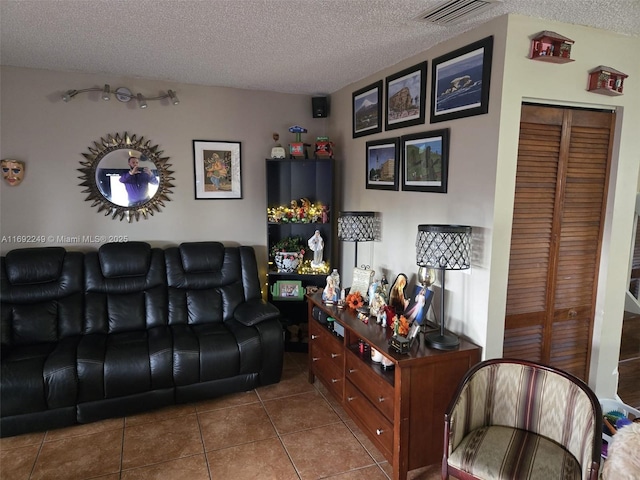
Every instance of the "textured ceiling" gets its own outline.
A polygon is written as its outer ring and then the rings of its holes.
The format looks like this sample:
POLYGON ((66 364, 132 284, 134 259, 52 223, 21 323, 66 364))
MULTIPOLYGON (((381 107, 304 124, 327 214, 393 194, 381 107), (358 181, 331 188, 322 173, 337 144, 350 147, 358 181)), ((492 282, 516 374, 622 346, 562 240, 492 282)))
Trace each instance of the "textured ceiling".
POLYGON ((2 65, 122 75, 204 85, 231 86, 241 88, 316 95, 331 93, 504 13, 513 13, 599 28, 627 35, 640 36, 640 0, 506 0, 474 20, 451 26, 428 25, 411 19, 441 0, 0 0, 0 61, 2 65))

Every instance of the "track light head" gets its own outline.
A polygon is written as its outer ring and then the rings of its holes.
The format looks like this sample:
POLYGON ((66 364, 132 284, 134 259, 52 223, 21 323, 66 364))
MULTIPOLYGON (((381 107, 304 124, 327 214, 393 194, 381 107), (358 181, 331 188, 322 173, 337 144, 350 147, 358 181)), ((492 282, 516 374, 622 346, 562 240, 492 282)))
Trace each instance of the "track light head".
POLYGON ((168 90, 168 95, 172 104, 174 105, 178 105, 180 102, 177 96, 173 90, 168 90))
POLYGON ((111 97, 110 96, 110 85, 105 83, 102 94, 102 99, 105 101, 109 101, 111 97))
POLYGON ((78 93, 77 90, 69 90, 63 94, 61 98, 65 103, 68 102, 78 93))
POLYGON ((146 101, 143 95, 139 93, 138 92, 137 97, 139 103, 139 107, 142 109, 144 109, 148 106, 146 101))

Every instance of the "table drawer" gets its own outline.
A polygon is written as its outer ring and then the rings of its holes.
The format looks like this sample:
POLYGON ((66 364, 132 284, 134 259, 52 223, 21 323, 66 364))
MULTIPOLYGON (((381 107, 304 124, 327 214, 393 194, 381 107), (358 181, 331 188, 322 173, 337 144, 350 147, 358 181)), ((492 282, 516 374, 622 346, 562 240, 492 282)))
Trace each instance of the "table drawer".
MULTIPOLYGON (((314 351, 314 355, 318 356, 322 353, 336 367, 342 370, 344 366, 344 347, 341 341, 333 336, 330 332, 320 325, 315 320, 310 323, 310 332, 309 341, 310 349, 314 351)), ((310 359, 313 361, 313 354, 310 359)))
POLYGON ((349 351, 346 357, 346 378, 354 384, 379 411, 392 423, 394 419, 394 388, 389 383, 379 376, 373 371, 372 366, 364 362, 353 353, 349 351))
POLYGON ((386 419, 384 415, 368 401, 364 394, 350 382, 347 381, 345 387, 345 407, 350 414, 360 420, 364 427, 364 431, 373 442, 380 450, 388 461, 392 463, 393 439, 393 424, 386 419))
POLYGON ((343 396, 344 378, 342 368, 337 368, 327 357, 321 353, 315 354, 312 347, 313 354, 311 367, 312 371, 325 385, 338 400, 342 401, 343 396))

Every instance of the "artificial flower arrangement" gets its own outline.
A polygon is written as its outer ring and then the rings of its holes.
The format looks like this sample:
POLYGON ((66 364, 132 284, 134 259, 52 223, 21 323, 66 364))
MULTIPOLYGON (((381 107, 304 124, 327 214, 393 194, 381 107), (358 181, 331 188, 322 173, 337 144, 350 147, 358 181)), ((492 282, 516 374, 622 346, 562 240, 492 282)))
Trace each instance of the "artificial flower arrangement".
POLYGON ((409 323, 407 319, 402 315, 398 316, 396 315, 393 320, 392 328, 395 334, 393 335, 406 337, 409 332, 409 323))
POLYGON ((349 309, 357 310, 364 306, 364 300, 360 292, 356 291, 347 295, 345 299, 345 303, 349 309))
POLYGON ((289 205, 282 205, 275 207, 270 207, 267 209, 268 221, 271 223, 329 223, 329 212, 328 207, 319 203, 312 203, 306 198, 301 198, 300 203, 296 200, 292 200, 289 205))
POLYGON ((278 252, 282 252, 291 253, 293 257, 294 252, 298 256, 303 256, 305 252, 304 247, 305 244, 303 238, 300 236, 290 236, 282 239, 277 242, 271 247, 270 252, 270 256, 273 260, 278 252))

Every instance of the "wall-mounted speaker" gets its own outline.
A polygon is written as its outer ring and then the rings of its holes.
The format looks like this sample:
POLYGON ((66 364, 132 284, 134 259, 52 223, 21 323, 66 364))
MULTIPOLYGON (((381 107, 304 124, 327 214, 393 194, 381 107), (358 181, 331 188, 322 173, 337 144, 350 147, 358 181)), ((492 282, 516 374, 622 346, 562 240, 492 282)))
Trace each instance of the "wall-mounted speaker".
POLYGON ((323 118, 328 117, 329 111, 328 97, 325 96, 321 97, 312 97, 312 114, 313 118, 323 118))

